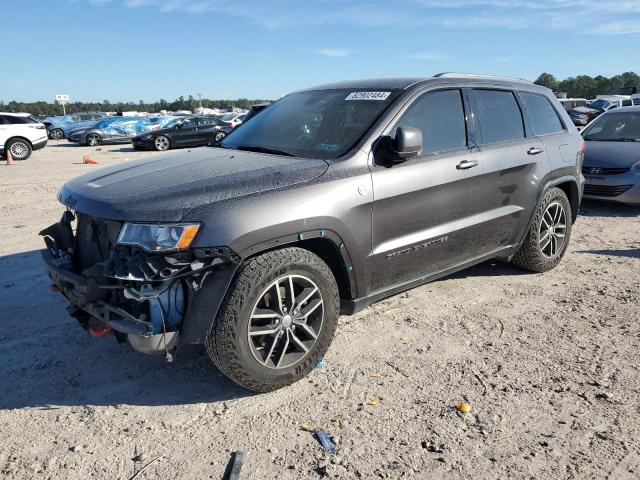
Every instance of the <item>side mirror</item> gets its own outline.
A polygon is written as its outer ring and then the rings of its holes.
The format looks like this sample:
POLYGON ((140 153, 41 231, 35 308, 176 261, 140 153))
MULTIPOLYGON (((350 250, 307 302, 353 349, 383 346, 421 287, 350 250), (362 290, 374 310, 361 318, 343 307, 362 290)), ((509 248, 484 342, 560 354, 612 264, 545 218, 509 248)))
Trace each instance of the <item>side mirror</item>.
POLYGON ((411 158, 418 156, 422 150, 423 143, 421 130, 413 127, 398 127, 394 138, 388 136, 380 138, 375 153, 377 158, 385 165, 389 166, 402 163, 411 158))
POLYGON ((397 155, 405 160, 419 155, 422 149, 423 142, 421 130, 413 127, 397 127, 396 134, 394 140, 394 148, 397 155))

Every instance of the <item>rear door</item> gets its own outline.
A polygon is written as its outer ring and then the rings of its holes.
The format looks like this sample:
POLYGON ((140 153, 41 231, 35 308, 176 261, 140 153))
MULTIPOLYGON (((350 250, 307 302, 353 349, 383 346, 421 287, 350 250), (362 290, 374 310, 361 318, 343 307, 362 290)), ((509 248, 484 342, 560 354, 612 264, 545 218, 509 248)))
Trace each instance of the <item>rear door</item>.
POLYGON ((482 180, 482 221, 479 226, 478 248, 480 254, 487 254, 517 243, 520 235, 530 219, 532 206, 536 204, 541 177, 550 171, 549 161, 542 142, 534 136, 526 136, 523 110, 514 92, 508 89, 490 88, 472 89, 474 109, 478 126, 477 130, 484 172, 482 180))
POLYGON ((215 122, 212 118, 208 117, 198 117, 197 122, 198 136, 197 134, 198 144, 201 145, 206 145, 213 141, 214 134, 215 128, 215 122))
POLYGON ((372 290, 379 290, 404 283, 438 271, 475 256, 477 231, 477 218, 481 195, 481 179, 482 169, 480 155, 469 142, 467 131, 472 119, 466 116, 467 108, 461 88, 428 91, 416 98, 402 114, 389 134, 394 137, 397 126, 408 126, 420 129, 423 135, 423 150, 419 156, 391 167, 373 164, 372 177, 374 199, 372 225, 372 290))

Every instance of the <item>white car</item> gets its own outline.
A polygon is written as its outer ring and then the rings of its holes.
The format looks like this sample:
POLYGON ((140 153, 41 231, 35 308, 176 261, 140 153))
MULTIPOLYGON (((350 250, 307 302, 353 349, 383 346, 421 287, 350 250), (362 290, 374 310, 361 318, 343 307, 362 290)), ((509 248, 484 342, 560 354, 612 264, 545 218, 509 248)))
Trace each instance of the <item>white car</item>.
POLYGON ((11 152, 11 155, 14 160, 24 160, 30 157, 32 151, 43 148, 47 144, 48 137, 46 128, 44 124, 30 117, 30 115, 25 113, 12 113, 0 112, 0 155, 6 155, 7 150, 11 152))
POLYGON ((233 113, 225 115, 220 118, 221 121, 228 125, 232 128, 234 128, 241 124, 244 120, 246 116, 246 112, 239 113, 233 113))

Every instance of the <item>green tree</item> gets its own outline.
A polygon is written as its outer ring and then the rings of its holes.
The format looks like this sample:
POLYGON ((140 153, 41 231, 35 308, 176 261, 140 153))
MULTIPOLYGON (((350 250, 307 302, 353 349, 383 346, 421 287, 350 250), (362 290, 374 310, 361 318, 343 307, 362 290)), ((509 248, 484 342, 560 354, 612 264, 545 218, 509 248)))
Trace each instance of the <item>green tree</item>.
POLYGON ((538 78, 534 83, 538 85, 544 86, 550 89, 554 92, 558 90, 558 82, 556 78, 551 74, 544 72, 538 78))

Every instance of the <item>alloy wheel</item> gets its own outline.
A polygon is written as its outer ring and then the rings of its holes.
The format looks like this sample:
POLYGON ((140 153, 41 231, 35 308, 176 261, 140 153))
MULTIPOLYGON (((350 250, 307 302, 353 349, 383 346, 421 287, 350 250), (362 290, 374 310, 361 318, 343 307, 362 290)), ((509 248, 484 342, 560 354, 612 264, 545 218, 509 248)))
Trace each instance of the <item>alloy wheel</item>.
POLYGON ((100 138, 97 134, 93 133, 92 133, 87 136, 87 142, 89 146, 95 146, 99 145, 100 141, 100 138))
POLYGON ((12 144, 10 148, 11 154, 15 159, 21 159, 27 156, 29 152, 29 148, 27 144, 21 141, 17 141, 12 144))
POLYGON ((57 140, 62 139, 64 135, 62 130, 60 129, 55 129, 51 131, 51 138, 55 140, 57 140))
POLYGON ((261 294, 252 311, 248 328, 248 339, 252 354, 259 363, 268 368, 279 369, 288 367, 304 359, 315 344, 322 328, 324 315, 324 306, 321 292, 313 281, 303 275, 287 275, 271 283, 261 294))
POLYGON ((552 202, 545 210, 540 223, 539 238, 539 245, 542 255, 548 258, 554 258, 562 252, 564 248, 567 224, 566 213, 564 208, 560 202, 552 202))
POLYGON ((217 132, 214 137, 214 141, 217 143, 218 143, 224 139, 226 135, 224 132, 217 132))
POLYGON ((156 138, 154 143, 157 150, 163 151, 168 149, 169 147, 169 142, 167 138, 163 136, 161 136, 156 138))

